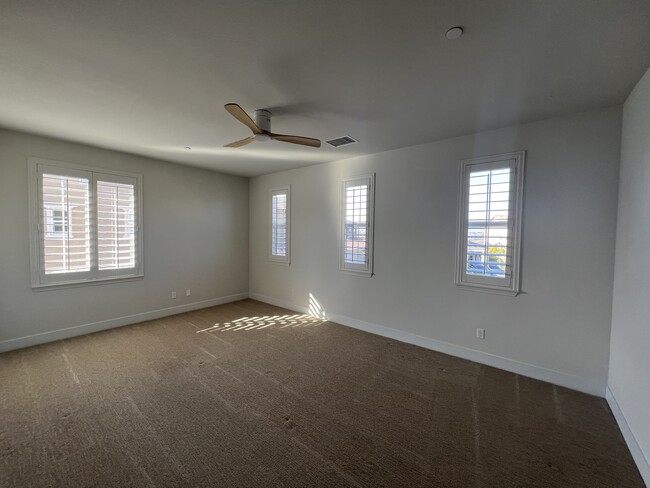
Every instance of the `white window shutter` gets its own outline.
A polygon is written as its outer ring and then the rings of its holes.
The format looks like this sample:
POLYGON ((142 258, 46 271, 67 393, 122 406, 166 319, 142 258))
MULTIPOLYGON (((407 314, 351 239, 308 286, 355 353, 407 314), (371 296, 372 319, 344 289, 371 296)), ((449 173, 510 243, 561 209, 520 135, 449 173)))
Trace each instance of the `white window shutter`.
POLYGON ((374 226, 374 196, 375 174, 346 178, 342 180, 341 191, 340 244, 340 259, 339 266, 341 270, 369 276, 373 274, 373 248, 374 226))
POLYGON ((456 284, 461 287, 512 295, 519 293, 519 258, 520 254, 524 152, 518 152, 487 157, 469 159, 461 161, 460 172, 459 207, 456 264, 456 284))
POLYGON ((38 214, 39 226, 38 239, 40 244, 39 269, 43 282, 54 282, 61 278, 55 276, 74 272, 79 278, 90 272, 92 267, 91 258, 90 192, 91 176, 88 172, 70 171, 61 171, 56 168, 41 166, 38 173, 38 214))
POLYGON ((30 180, 30 224, 32 275, 32 288, 77 285, 95 281, 135 278, 143 276, 142 243, 142 231, 139 225, 142 213, 141 190, 143 178, 139 175, 102 171, 79 165, 35 158, 29 158, 30 180))
POLYGON ((291 199, 290 185, 282 187, 274 188, 270 190, 270 211, 269 234, 269 259, 276 262, 290 264, 290 251, 291 199))
POLYGON ((97 175, 96 180, 97 252, 98 271, 135 268, 137 259, 136 250, 135 216, 136 194, 136 180, 132 178, 119 178, 108 175, 97 175))

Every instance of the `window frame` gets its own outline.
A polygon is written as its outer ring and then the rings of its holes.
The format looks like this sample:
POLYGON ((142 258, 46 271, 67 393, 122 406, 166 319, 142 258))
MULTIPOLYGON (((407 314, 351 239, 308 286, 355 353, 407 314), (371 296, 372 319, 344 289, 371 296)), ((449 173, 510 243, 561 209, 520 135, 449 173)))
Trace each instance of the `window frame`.
MULTIPOLYGON (((66 162, 34 157, 28 157, 29 234, 30 242, 30 263, 31 287, 36 291, 55 288, 73 287, 138 279, 142 279, 144 275, 143 230, 143 176, 139 174, 112 170, 66 162), (90 235, 89 242, 90 270, 47 274, 44 272, 43 259, 43 247, 41 237, 47 238, 47 229, 42 229, 40 210, 46 208, 49 204, 43 202, 42 191, 42 174, 48 172, 58 175, 87 178, 89 182, 89 219, 90 235), (134 206, 135 267, 103 270, 98 270, 97 219, 97 181, 134 183, 134 206)), ((67 225, 72 225, 71 219, 67 225)))
POLYGON ((365 174, 345 177, 341 179, 339 201, 340 205, 339 220, 339 270, 346 273, 368 277, 374 276, 374 226, 375 191, 376 173, 365 174), (347 208, 346 189, 352 183, 368 184, 368 191, 366 215, 366 247, 367 263, 365 264, 345 263, 345 253, 346 239, 345 224, 347 208))
POLYGON ((455 283, 457 288, 513 296, 517 296, 520 292, 521 250, 521 243, 523 204, 524 174, 526 151, 521 151, 507 153, 461 160, 459 166, 459 179, 456 248, 455 283), (466 274, 466 262, 468 230, 469 177, 472 167, 482 166, 486 171, 506 167, 511 167, 513 171, 511 200, 512 204, 507 225, 511 235, 512 255, 508 265, 511 270, 509 279, 486 276, 474 276, 466 274))
POLYGON ((272 188, 269 191, 269 217, 268 226, 269 230, 268 253, 268 257, 271 262, 288 265, 291 263, 291 185, 285 185, 272 188), (275 195, 279 195, 284 193, 286 196, 286 256, 273 255, 273 199, 275 195))

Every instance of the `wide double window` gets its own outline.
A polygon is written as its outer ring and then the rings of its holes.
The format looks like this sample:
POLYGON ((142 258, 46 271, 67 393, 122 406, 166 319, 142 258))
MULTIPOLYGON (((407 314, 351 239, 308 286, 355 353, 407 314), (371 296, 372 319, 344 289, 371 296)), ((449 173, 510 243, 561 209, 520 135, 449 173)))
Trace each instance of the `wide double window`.
POLYGON ((514 295, 519 292, 519 269, 524 159, 525 152, 519 152, 487 157, 463 160, 460 167, 460 203, 457 241, 456 284, 462 287, 514 295))
POLYGON ((373 174, 343 179, 341 189, 341 215, 340 270, 371 276, 373 272, 373 233, 374 192, 375 178, 373 174))
POLYGON ((142 179, 140 175, 119 173, 76 165, 32 158, 29 162, 30 176, 32 287, 37 287, 73 284, 138 277, 143 276, 141 217, 141 193, 142 179))

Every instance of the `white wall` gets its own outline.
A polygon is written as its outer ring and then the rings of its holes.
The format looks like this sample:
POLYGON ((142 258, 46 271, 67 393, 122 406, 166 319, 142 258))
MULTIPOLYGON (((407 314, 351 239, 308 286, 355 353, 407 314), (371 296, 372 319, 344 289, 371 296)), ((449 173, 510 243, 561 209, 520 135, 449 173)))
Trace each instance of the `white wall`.
POLYGON ((299 309, 306 306, 311 292, 332 319, 406 340, 604 396, 608 370, 620 135, 620 108, 610 108, 391 151, 384 153, 257 177, 251 180, 250 260, 252 296, 299 309), (458 166, 459 159, 527 149, 523 229, 522 295, 509 297, 457 289, 453 284, 458 166), (371 279, 338 272, 339 180, 342 176, 376 172, 375 274, 371 279), (292 262, 289 267, 269 262, 267 257, 268 235, 268 191, 270 187, 292 184, 292 262), (486 328, 486 340, 475 338, 476 327, 486 328))
MULTIPOLYGON (((629 429, 627 440, 647 483, 650 485, 650 262, 648 256, 650 249, 650 71, 648 71, 633 91, 624 105, 621 153, 621 165, 618 212, 610 360, 609 387, 629 429)), ((622 429, 625 435, 626 431, 624 423, 622 429)))
POLYGON ((0 351, 141 320, 223 300, 230 296, 248 292, 248 179, 241 178, 27 134, 0 130, 0 351), (144 236, 144 280, 35 292, 30 287, 27 162, 28 156, 33 156, 143 174, 144 236), (64 327, 91 325, 61 332, 54 332, 64 327), (176 300, 171 299, 171 289, 179 292, 176 300), (184 297, 186 288, 191 288, 191 297, 184 297))

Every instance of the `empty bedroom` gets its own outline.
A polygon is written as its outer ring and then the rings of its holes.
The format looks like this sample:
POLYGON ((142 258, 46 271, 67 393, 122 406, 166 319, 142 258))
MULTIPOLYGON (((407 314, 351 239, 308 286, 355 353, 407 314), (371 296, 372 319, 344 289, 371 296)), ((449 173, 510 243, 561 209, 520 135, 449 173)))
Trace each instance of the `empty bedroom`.
POLYGON ((646 0, 396 0, 80 1, 0 0, 0 487, 275 487, 642 488, 650 485, 650 135, 650 3, 646 0))

